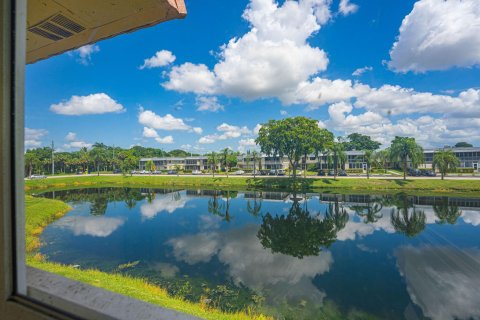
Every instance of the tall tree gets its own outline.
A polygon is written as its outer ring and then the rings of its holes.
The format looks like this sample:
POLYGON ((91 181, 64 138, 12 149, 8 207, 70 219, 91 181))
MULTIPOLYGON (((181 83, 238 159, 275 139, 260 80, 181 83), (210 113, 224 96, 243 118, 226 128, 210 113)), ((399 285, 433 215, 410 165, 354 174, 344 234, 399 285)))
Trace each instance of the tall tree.
POLYGON ((365 162, 366 166, 367 179, 369 179, 371 166, 374 160, 374 154, 372 150, 365 150, 363 158, 365 162))
POLYGON ((293 171, 293 178, 296 178, 296 171, 301 157, 305 155, 305 152, 314 148, 312 137, 318 136, 319 127, 317 121, 304 117, 295 117, 278 120, 272 120, 262 125, 257 138, 255 142, 261 147, 261 151, 268 155, 282 157, 286 156, 293 171))
POLYGON ((207 155, 207 161, 211 168, 213 177, 215 177, 215 173, 216 169, 219 159, 219 155, 215 152, 212 151, 211 153, 207 155))
POLYGON ((442 181, 447 174, 448 170, 454 170, 459 166, 460 162, 452 150, 443 150, 435 152, 433 159, 433 163, 434 167, 438 169, 440 171, 441 175, 441 177, 442 181))
POLYGON ((459 148, 464 147, 473 147, 473 145, 469 143, 465 142, 459 142, 455 144, 455 147, 459 148))
POLYGON ((415 138, 406 137, 402 137, 396 136, 394 140, 392 141, 390 149, 390 155, 392 160, 399 163, 403 170, 404 180, 406 180, 406 175, 409 159, 413 167, 415 167, 420 163, 423 162, 424 157, 423 152, 423 148, 415 142, 415 138))
POLYGON ((89 155, 95 166, 97 170, 97 175, 99 175, 100 167, 100 165, 104 162, 106 158, 105 149, 102 147, 96 146, 98 147, 94 147, 90 150, 89 155))
POLYGON ((384 169, 384 173, 388 172, 387 171, 387 166, 390 158, 389 149, 389 148, 375 152, 373 157, 375 165, 384 169))
MULTIPOLYGON (((261 155, 255 150, 253 150, 251 154, 252 158, 253 166, 253 171, 254 179, 256 176, 256 165, 257 161, 261 161, 261 155)), ((259 168, 260 170, 260 167, 259 168)))
POLYGON ((28 169, 28 176, 30 177, 32 174, 33 168, 39 164, 40 160, 37 155, 33 152, 29 151, 27 151, 25 155, 25 164, 28 169))
POLYGON ((343 144, 345 144, 345 150, 349 151, 354 150, 368 150, 372 151, 377 150, 380 146, 382 144, 376 141, 372 140, 370 136, 365 135, 357 133, 353 133, 347 136, 347 141, 343 144))

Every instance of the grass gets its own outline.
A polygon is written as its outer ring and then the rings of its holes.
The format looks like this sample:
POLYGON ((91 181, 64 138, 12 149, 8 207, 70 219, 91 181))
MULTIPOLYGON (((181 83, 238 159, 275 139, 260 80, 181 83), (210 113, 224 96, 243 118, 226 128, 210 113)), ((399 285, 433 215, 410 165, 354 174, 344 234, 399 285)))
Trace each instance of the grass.
MULTIPOLYGON (((61 201, 43 198, 37 198, 27 195, 25 199, 26 219, 26 241, 27 261, 28 265, 94 286, 154 304, 206 319, 235 320, 242 320, 246 319, 263 320, 271 319, 270 317, 250 311, 234 313, 227 313, 216 309, 210 308, 206 304, 189 302, 177 297, 170 296, 165 289, 148 283, 145 279, 130 277, 126 275, 115 273, 107 273, 92 269, 79 269, 69 265, 64 265, 46 261, 45 257, 35 251, 41 246, 40 235, 45 227, 68 212, 71 208, 61 201)), ((126 268, 136 263, 132 262, 126 268)))
POLYGON ((480 180, 451 180, 429 179, 409 179, 405 180, 391 179, 340 178, 336 180, 332 178, 298 178, 294 180, 286 177, 278 178, 269 178, 259 177, 255 179, 248 177, 216 177, 154 176, 96 176, 80 177, 54 178, 38 180, 29 180, 25 182, 25 190, 30 192, 51 189, 78 187, 120 187, 167 187, 172 188, 176 187, 223 188, 229 188, 277 190, 287 190, 295 188, 298 190, 311 191, 339 190, 344 191, 369 192, 373 191, 386 192, 390 191, 415 193, 419 192, 442 193, 467 193, 471 194, 480 192, 480 180))

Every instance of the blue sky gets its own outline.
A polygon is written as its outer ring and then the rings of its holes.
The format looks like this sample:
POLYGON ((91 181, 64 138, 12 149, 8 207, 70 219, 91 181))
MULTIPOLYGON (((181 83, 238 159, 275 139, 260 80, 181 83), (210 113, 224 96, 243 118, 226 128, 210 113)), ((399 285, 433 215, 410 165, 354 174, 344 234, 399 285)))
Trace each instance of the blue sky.
POLYGON ((422 0, 418 1, 396 0, 325 0, 275 1, 271 0, 223 1, 186 1, 188 13, 185 19, 172 21, 107 40, 27 66, 26 75, 26 147, 46 146, 53 140, 61 150, 76 150, 97 141, 124 147, 138 144, 168 150, 181 148, 200 153, 227 147, 242 151, 255 147, 253 141, 260 124, 268 120, 300 115, 319 120, 319 125, 341 135, 357 132, 367 134, 386 145, 396 135, 413 136, 427 147, 440 146, 466 140, 477 145, 480 133, 480 3, 475 0, 422 0))

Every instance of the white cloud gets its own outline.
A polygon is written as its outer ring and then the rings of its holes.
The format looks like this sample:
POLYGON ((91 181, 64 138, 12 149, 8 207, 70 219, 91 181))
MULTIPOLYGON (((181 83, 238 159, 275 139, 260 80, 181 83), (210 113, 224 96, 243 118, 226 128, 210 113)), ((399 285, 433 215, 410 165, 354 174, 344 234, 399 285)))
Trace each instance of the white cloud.
POLYGON ((63 148, 68 149, 74 149, 89 148, 93 145, 77 138, 77 134, 73 132, 68 132, 64 139, 69 142, 65 144, 64 143, 63 148))
POLYGON ((172 213, 179 209, 184 208, 187 203, 189 199, 183 192, 180 198, 176 198, 173 193, 163 195, 157 194, 155 199, 150 203, 145 203, 140 206, 140 211, 142 218, 148 219, 152 219, 158 214, 162 212, 172 213))
POLYGON ((227 124, 228 123, 222 123, 216 128, 219 133, 207 135, 200 138, 198 142, 201 144, 210 144, 214 143, 219 140, 224 140, 234 138, 239 138, 239 137, 252 134, 252 131, 245 126, 241 127, 227 124))
POLYGON ((44 129, 37 129, 25 128, 25 138, 24 144, 26 148, 33 148, 40 147, 42 143, 41 139, 47 135, 48 131, 44 129))
POLYGON ((166 66, 174 62, 176 58, 170 51, 166 50, 162 50, 157 52, 156 53, 156 54, 150 58, 144 60, 144 64, 138 68, 142 70, 144 70, 142 69, 149 68, 147 69, 166 66))
POLYGON ((390 68, 399 72, 423 72, 431 70, 444 70, 454 67, 469 67, 480 64, 480 2, 476 0, 421 0, 416 2, 412 11, 404 19, 399 31, 399 35, 390 52, 391 61, 389 63, 390 68))
POLYGON ((222 105, 218 102, 218 98, 214 96, 198 96, 196 99, 197 111, 207 111, 216 112, 220 110, 224 111, 224 106, 222 105))
POLYGON ((100 51, 100 49, 98 45, 92 44, 90 45, 86 45, 79 48, 70 52, 70 55, 75 56, 77 56, 77 61, 82 64, 85 65, 89 65, 91 62, 91 56, 92 54, 100 51))
POLYGON ((262 124, 258 124, 254 127, 253 132, 255 135, 259 135, 258 134, 262 126, 260 125, 262 124))
POLYGON ((203 129, 200 127, 193 127, 192 130, 194 133, 201 134, 203 133, 203 129))
POLYGON ((68 101, 64 101, 57 104, 53 104, 50 106, 50 110, 55 113, 65 115, 86 115, 93 114, 116 113, 125 112, 126 110, 122 105, 118 103, 113 99, 104 93, 97 93, 84 96, 72 96, 68 101))
POLYGON ((284 110, 280 110, 280 115, 284 116, 288 116, 288 112, 284 110))
POLYGON ((174 140, 172 136, 166 136, 164 137, 159 137, 155 138, 155 141, 160 144, 173 144, 174 142, 174 140))
POLYGON ((423 313, 427 318, 440 320, 461 319, 480 319, 480 296, 478 288, 480 287, 480 253, 478 249, 463 250, 456 248, 437 246, 424 246, 419 248, 409 247, 402 247, 395 253, 400 274, 404 277, 407 285, 407 290, 413 302, 422 309, 423 313))
POLYGON ((55 226, 71 230, 75 236, 83 235, 98 237, 107 237, 124 224, 125 220, 120 218, 102 217, 89 217, 80 216, 76 217, 67 217, 62 219, 55 223, 55 226))
POLYGON ((340 0, 339 7, 338 9, 341 14, 345 16, 352 14, 358 11, 359 8, 358 5, 351 3, 350 4, 350 0, 340 0))
POLYGON ((143 130, 143 137, 148 138, 154 138, 156 142, 160 143, 161 144, 170 144, 174 143, 173 137, 172 136, 160 137, 155 129, 147 127, 144 127, 143 130))
POLYGON ((255 139, 251 138, 249 139, 243 139, 239 140, 238 144, 238 148, 237 148, 240 152, 244 152, 249 147, 256 147, 255 139))
POLYGON ((312 0, 286 1, 281 5, 271 0, 252 0, 243 14, 243 18, 249 22, 251 28, 247 33, 238 38, 234 38, 220 48, 220 61, 210 70, 203 64, 195 65, 191 63, 186 63, 178 67, 174 67, 168 76, 168 81, 163 84, 165 88, 182 92, 193 92, 198 94, 213 93, 239 97, 249 100, 268 97, 279 97, 286 91, 293 91, 301 81, 306 81, 313 75, 326 69, 328 63, 328 59, 324 51, 318 48, 312 47, 307 43, 307 39, 320 29, 321 25, 326 23, 330 18, 330 8, 331 0, 312 0))
POLYGON ((480 213, 479 211, 471 210, 463 210, 462 213, 462 218, 466 224, 467 223, 471 224, 474 226, 479 226, 480 224, 480 213))
POLYGON ((192 127, 188 125, 180 118, 176 118, 170 114, 167 114, 163 117, 156 114, 153 111, 140 109, 140 112, 138 117, 139 123, 153 129, 170 131, 175 130, 192 130, 192 127))
POLYGON ((333 262, 333 257, 329 251, 322 251, 318 256, 310 256, 299 259, 284 254, 274 253, 267 249, 263 248, 257 237, 258 226, 249 225, 240 229, 228 231, 222 233, 213 231, 169 239, 167 243, 172 246, 175 258, 179 261, 183 261, 191 265, 208 262, 216 255, 219 261, 228 267, 227 271, 236 284, 242 284, 252 289, 263 293, 269 301, 280 303, 286 299, 305 300, 321 304, 326 294, 313 285, 312 281, 315 276, 328 272, 333 262))
POLYGON ((215 76, 208 68, 206 65, 202 64, 196 65, 188 62, 178 66, 174 66, 168 75, 169 80, 161 85, 168 90, 173 90, 181 92, 193 92, 199 94, 208 94, 213 93, 216 81, 215 76))
POLYGON ((158 134, 156 130, 152 128, 146 127, 144 127, 143 130, 143 137, 150 138, 157 138, 158 136, 158 134))
POLYGON ((369 66, 364 66, 366 67, 356 69, 352 74, 352 76, 360 76, 364 73, 368 71, 372 71, 373 69, 373 67, 369 66))

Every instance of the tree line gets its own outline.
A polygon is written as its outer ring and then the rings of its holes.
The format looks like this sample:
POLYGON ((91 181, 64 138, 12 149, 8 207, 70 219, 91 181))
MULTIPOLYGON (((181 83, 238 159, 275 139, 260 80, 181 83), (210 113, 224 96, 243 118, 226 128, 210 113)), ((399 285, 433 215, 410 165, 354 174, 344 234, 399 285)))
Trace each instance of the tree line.
MULTIPOLYGON (((318 121, 300 116, 278 120, 271 120, 263 124, 255 141, 261 152, 267 155, 281 158, 286 157, 289 162, 293 178, 297 177, 297 169, 303 168, 305 176, 307 169, 307 156, 315 154, 317 161, 317 169, 321 169, 319 154, 326 155, 328 168, 333 168, 335 179, 340 169, 344 169, 348 160, 346 152, 354 150, 363 151, 363 155, 359 157, 358 161, 364 163, 368 179, 372 168, 382 168, 386 171, 388 166, 393 166, 401 169, 405 180, 409 166, 415 168, 424 161, 423 148, 417 143, 413 137, 395 137, 388 148, 378 151, 382 143, 372 140, 370 136, 357 133, 352 133, 345 137, 335 136, 332 132, 324 128, 319 128, 318 121)), ((191 155, 197 155, 178 149, 167 152, 160 149, 135 146, 128 149, 107 145, 97 142, 90 149, 82 148, 78 151, 68 152, 53 152, 52 147, 46 147, 27 150, 25 154, 25 171, 29 176, 33 173, 52 173, 52 158, 55 164, 55 173, 62 173, 115 171, 130 172, 138 167, 139 158, 160 157, 185 157, 191 155)), ((237 167, 237 157, 239 153, 226 148, 218 152, 213 152, 206 154, 213 176, 219 165, 228 174, 231 168, 237 167)), ((459 160, 451 150, 446 149, 434 153, 433 164, 440 172, 443 179, 447 172, 455 169, 459 164, 459 160)), ((247 167, 252 163, 254 177, 257 173, 256 168, 261 168, 262 158, 260 152, 248 150, 245 159, 247 167)), ((472 145, 465 142, 459 142, 454 147, 471 147, 472 145)), ((151 160, 147 165, 147 169, 153 171, 156 167, 151 160)))

